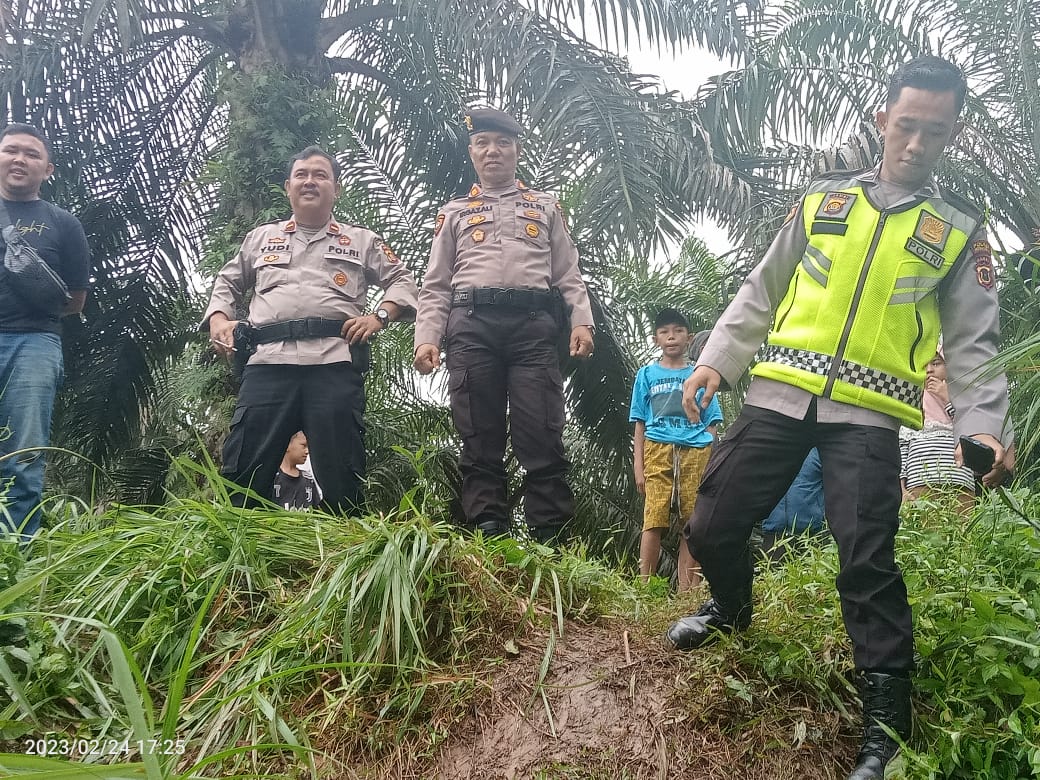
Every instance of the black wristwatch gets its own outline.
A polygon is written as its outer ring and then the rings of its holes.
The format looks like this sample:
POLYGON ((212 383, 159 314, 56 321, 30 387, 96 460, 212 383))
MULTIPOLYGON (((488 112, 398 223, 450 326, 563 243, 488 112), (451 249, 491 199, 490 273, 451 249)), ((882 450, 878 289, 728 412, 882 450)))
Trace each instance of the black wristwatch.
POLYGON ((385 329, 389 326, 390 320, 390 313, 384 308, 378 308, 374 313, 374 314, 380 322, 383 329, 385 329))

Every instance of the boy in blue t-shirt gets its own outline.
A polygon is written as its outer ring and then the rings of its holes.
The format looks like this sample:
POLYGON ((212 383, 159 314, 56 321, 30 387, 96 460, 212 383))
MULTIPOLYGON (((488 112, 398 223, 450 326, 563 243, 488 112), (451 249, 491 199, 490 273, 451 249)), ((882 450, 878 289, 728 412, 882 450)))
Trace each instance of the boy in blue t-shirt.
MULTIPOLYGON (((682 407, 683 383, 694 371, 687 358, 692 337, 687 319, 678 310, 667 308, 659 312, 654 323, 654 342, 663 352, 658 361, 639 369, 634 385, 629 420, 635 423, 634 446, 634 472, 637 489, 646 497, 640 551, 640 573, 646 579, 656 572, 664 532, 670 527, 670 506, 677 498, 680 515, 684 520, 692 514, 700 481, 715 439, 715 427, 723 419, 718 402, 714 397, 696 425, 690 422, 682 407)), ((699 567, 684 542, 679 547, 679 590, 687 590, 700 582, 699 567)))

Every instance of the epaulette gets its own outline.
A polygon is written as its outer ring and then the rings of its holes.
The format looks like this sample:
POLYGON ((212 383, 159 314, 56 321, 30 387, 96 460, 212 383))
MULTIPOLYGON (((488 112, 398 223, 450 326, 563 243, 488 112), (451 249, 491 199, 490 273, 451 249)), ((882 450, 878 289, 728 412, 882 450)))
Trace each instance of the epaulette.
POLYGON ((856 178, 856 177, 872 170, 871 168, 862 168, 854 170, 848 169, 832 169, 814 175, 814 180, 832 180, 856 178))
POLYGON ((946 188, 942 188, 941 193, 942 200, 946 201, 959 210, 963 212, 976 222, 981 222, 983 218, 983 210, 979 208, 976 204, 966 198, 951 191, 946 188))

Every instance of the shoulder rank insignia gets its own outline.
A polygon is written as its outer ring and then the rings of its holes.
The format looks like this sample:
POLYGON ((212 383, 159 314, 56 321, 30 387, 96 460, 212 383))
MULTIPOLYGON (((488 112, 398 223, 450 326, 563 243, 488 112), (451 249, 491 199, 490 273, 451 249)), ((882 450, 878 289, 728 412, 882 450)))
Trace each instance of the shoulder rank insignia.
POLYGON ((540 232, 538 225, 531 223, 527 223, 525 226, 525 231, 530 237, 535 238, 539 236, 540 232))
POLYGON ((521 179, 517 179, 515 183, 516 187, 520 190, 525 190, 529 189, 525 183, 521 179))
POLYGON ((485 230, 477 228, 479 229, 474 230, 472 234, 472 238, 475 243, 479 243, 484 241, 485 237, 485 230))
POLYGON ((472 225, 477 225, 482 223, 486 220, 486 216, 482 214, 479 214, 471 216, 467 219, 467 224, 472 225))
POLYGON ((568 228, 566 216, 562 207, 562 204, 560 200, 556 200, 554 205, 556 210, 560 217, 561 222, 565 230, 569 229, 568 228))
POLYGON ((395 264, 400 262, 400 259, 386 242, 380 242, 380 248, 390 263, 395 264))
POLYGON ((295 220, 290 220, 284 227, 283 232, 288 233, 293 233, 297 230, 295 220))
POLYGON ((922 210, 920 214, 914 233, 914 237, 941 251, 945 248, 950 231, 951 225, 932 213, 922 210))
POLYGON ((828 192, 824 198, 816 214, 816 218, 845 221, 858 195, 852 193, 840 192, 828 192))
POLYGON ((446 215, 443 213, 439 213, 436 218, 435 222, 434 233, 434 237, 438 236, 443 226, 445 221, 446 215))
POLYGON ((798 212, 799 204, 795 202, 787 214, 782 225, 786 225, 792 221, 795 217, 798 212))
POLYGON ((328 226, 327 230, 328 234, 333 235, 339 235, 341 231, 340 227, 337 222, 332 221, 328 226))
POLYGON ((481 194, 482 190, 479 184, 473 184, 468 193, 468 197, 472 199, 477 197, 481 194))

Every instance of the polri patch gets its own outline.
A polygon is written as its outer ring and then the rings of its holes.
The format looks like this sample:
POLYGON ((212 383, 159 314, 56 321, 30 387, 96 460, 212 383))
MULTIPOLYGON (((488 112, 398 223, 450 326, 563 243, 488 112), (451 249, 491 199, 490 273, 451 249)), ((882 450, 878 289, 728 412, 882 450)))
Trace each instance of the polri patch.
POLYGON ((845 222, 857 198, 857 194, 842 192, 828 192, 824 198, 816 214, 816 218, 821 219, 840 220, 845 222))
POLYGON ((926 244, 914 236, 910 236, 906 242, 905 247, 909 252, 936 269, 940 269, 943 265, 945 260, 942 254, 934 248, 926 244))

